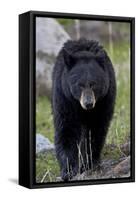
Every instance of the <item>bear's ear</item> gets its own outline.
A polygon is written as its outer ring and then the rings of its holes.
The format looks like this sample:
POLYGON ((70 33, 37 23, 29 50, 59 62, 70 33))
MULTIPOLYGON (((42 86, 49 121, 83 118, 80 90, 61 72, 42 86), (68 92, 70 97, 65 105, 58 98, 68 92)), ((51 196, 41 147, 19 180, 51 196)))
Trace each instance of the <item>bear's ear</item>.
POLYGON ((96 58, 97 61, 104 70, 105 70, 105 68, 107 61, 107 57, 108 59, 107 53, 103 50, 99 52, 98 52, 95 58, 96 58))
POLYGON ((63 54, 64 62, 66 65, 68 70, 71 70, 74 65, 75 65, 76 61, 76 57, 74 56, 65 49, 63 49, 63 54))

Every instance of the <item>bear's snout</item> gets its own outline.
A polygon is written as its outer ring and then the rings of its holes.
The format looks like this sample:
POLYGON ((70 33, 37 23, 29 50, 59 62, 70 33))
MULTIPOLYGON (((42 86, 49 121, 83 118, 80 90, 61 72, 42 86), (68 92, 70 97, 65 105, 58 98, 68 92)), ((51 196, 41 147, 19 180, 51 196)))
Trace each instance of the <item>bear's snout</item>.
POLYGON ((80 103, 83 109, 88 110, 92 109, 93 108, 94 108, 96 101, 94 93, 91 89, 84 89, 81 94, 80 101, 80 103))

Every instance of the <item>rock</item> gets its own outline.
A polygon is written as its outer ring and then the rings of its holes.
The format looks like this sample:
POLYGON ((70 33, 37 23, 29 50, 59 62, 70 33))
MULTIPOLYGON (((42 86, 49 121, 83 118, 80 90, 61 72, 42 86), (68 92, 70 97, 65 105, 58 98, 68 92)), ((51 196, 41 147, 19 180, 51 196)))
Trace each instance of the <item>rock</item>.
POLYGON ((61 177, 56 177, 56 181, 59 182, 63 181, 61 177))
POLYGON ((36 134, 36 154, 41 153, 42 153, 50 151, 54 151, 54 146, 49 140, 49 139, 40 134, 36 134))
POLYGON ((115 175, 128 174, 130 170, 130 156, 128 156, 128 157, 117 165, 113 170, 113 172, 115 175))
POLYGON ((101 179, 116 178, 120 178, 129 177, 130 175, 130 156, 126 158, 121 158, 121 162, 120 162, 116 160, 103 160, 100 166, 100 168, 97 168, 99 169, 94 171, 90 170, 86 171, 81 174, 77 174, 73 179, 74 180, 90 180, 101 179))
POLYGON ((61 48, 65 42, 69 39, 70 39, 69 35, 65 32, 61 25, 54 19, 50 18, 37 17, 36 20, 36 94, 39 95, 47 95, 49 98, 51 94, 52 81, 51 77, 55 60, 58 53, 61 48))
POLYGON ((126 143, 121 145, 120 148, 123 153, 124 154, 128 156, 129 154, 130 156, 130 142, 128 142, 126 143))

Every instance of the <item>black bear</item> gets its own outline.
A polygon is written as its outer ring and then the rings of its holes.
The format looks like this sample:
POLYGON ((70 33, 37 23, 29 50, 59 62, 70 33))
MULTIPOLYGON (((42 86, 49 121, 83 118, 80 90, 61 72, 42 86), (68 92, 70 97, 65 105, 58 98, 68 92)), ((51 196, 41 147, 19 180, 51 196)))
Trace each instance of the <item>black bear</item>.
POLYGON ((83 39, 76 41, 71 40, 66 42, 60 52, 59 52, 53 72, 52 104, 54 118, 55 136, 55 143, 56 153, 61 169, 61 176, 64 181, 68 181, 79 172, 81 173, 84 170, 92 169, 99 164, 101 151, 103 146, 110 122, 113 114, 116 94, 116 83, 114 70, 111 61, 103 47, 96 41, 83 39))

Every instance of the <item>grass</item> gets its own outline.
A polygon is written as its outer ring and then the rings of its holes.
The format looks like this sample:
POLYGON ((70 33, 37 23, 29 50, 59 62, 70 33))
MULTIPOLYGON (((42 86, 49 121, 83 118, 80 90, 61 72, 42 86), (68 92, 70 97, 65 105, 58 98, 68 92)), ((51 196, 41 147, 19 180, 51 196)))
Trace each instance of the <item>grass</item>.
POLYGON ((111 143, 120 144, 124 142, 124 140, 127 140, 129 135, 130 135, 130 78, 128 77, 129 71, 128 67, 126 70, 125 66, 122 66, 122 68, 118 74, 117 83, 117 94, 116 101, 115 110, 112 122, 110 127, 109 132, 107 139, 107 143, 111 143))
POLYGON ((57 177, 60 176, 60 172, 58 163, 54 154, 52 153, 43 154, 45 153, 38 155, 36 158, 36 182, 55 182, 57 177))
MULTIPOLYGON (((106 144, 103 150, 102 157, 104 160, 105 158, 112 159, 118 159, 121 155, 120 149, 120 145, 124 143, 129 139, 130 135, 130 80, 129 73, 130 75, 129 44, 115 44, 114 49, 112 60, 113 61, 116 75, 117 85, 117 92, 115 108, 114 116, 113 117, 106 140, 106 144), (113 150, 109 148, 109 145, 113 145, 112 144, 117 146, 113 150)), ((36 132, 42 134, 48 138, 52 142, 54 142, 54 130, 51 111, 51 105, 47 97, 40 97, 37 99, 36 112, 36 132)), ((42 154, 36 157, 36 182, 43 182, 56 181, 56 177, 60 176, 59 167, 58 163, 54 154, 42 154)), ((110 56, 111 56, 107 45, 106 47, 108 52, 110 56)))
POLYGON ((37 99, 36 106, 36 133, 40 133, 46 137, 52 142, 54 142, 54 130, 52 114, 51 106, 50 102, 46 96, 44 97, 40 97, 37 99))
MULTIPOLYGON (((117 92, 115 109, 113 119, 111 124, 110 127, 107 139, 107 143, 117 144, 121 145, 120 144, 127 140, 130 135, 130 60, 129 46, 126 42, 125 44, 116 44, 113 58, 112 58, 116 75, 117 92)), ((109 54, 110 56, 110 51, 109 54)))

